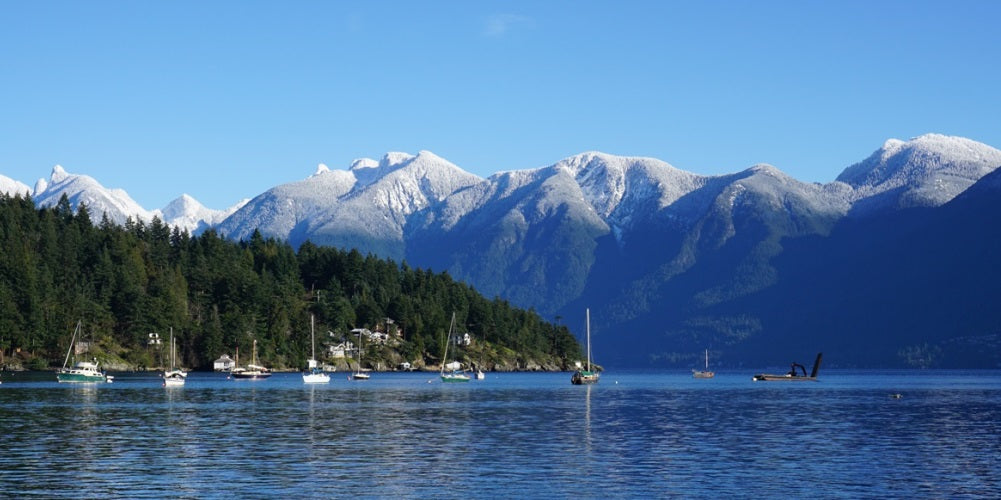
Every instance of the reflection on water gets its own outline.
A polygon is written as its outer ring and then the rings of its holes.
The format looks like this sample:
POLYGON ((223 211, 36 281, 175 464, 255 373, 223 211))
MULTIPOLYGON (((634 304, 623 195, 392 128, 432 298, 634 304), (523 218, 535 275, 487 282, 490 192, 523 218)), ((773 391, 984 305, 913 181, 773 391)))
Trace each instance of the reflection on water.
POLYGON ((74 386, 43 381, 8 381, 0 387, 0 425, 7 445, 0 457, 0 495, 7 497, 193 497, 216 496, 261 497, 544 497, 777 497, 781 496, 914 497, 998 496, 1001 492, 997 460, 1001 453, 1001 374, 994 372, 944 377, 927 374, 874 373, 837 375, 833 372, 820 383, 794 387, 751 383, 747 374, 719 374, 712 382, 691 383, 690 373, 607 375, 599 385, 569 386, 564 374, 492 374, 485 380, 462 384, 428 383, 424 374, 385 374, 363 385, 335 379, 328 385, 303 385, 298 374, 278 374, 266 381, 235 382, 213 374, 192 374, 184 387, 164 388, 156 378, 122 376, 113 384, 74 386))

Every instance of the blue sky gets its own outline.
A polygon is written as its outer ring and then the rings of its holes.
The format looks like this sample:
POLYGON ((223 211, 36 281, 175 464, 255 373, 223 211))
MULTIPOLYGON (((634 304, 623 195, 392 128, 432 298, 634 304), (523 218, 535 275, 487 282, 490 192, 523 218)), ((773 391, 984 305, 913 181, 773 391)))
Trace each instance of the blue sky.
POLYGON ((757 163, 770 163, 802 181, 827 182, 892 138, 906 139, 929 132, 959 135, 1001 148, 1001 29, 1001 2, 843 1, 657 1, 596 2, 576 1, 286 2, 221 1, 117 2, 5 2, 0 5, 0 173, 31 185, 59 163, 69 172, 91 175, 107 187, 122 188, 147 209, 160 208, 184 192, 212 208, 222 208, 274 186, 308 177, 319 162, 341 170, 360 157, 380 158, 387 151, 431 151, 477 175, 544 166, 584 151, 659 158, 681 169, 703 174, 737 172, 757 163))

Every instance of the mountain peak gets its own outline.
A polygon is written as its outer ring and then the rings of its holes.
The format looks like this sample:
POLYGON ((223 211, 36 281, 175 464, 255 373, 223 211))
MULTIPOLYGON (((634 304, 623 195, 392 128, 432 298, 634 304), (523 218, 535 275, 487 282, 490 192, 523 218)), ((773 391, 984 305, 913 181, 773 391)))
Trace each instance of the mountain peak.
POLYGON ((232 207, 225 210, 218 210, 210 209, 188 194, 183 194, 158 211, 165 223, 196 233, 205 228, 219 224, 223 220, 250 200, 242 200, 232 207))
POLYGON ((184 193, 175 201, 187 206, 203 207, 203 205, 193 197, 186 193, 184 193))
POLYGON ((866 159, 847 168, 836 179, 854 188, 854 199, 861 202, 852 209, 856 213, 867 212, 886 205, 898 208, 914 206, 938 206, 950 200, 968 188, 980 178, 1001 166, 1001 151, 984 144, 969 139, 938 134, 926 134, 906 141, 891 139, 866 159))
POLYGON ((330 171, 330 170, 327 165, 323 163, 319 163, 313 175, 314 176, 318 176, 322 174, 330 171))
POLYGON ((748 168, 747 171, 752 173, 769 175, 776 176, 786 176, 786 174, 776 167, 772 165, 765 163, 759 163, 748 168))
POLYGON ((70 176, 61 165, 57 164, 53 168, 50 177, 51 182, 56 183, 60 182, 64 180, 70 176))
POLYGON ((392 167, 401 165, 412 160, 417 157, 408 153, 400 152, 387 152, 379 163, 379 167, 385 168, 386 167, 392 167))
POLYGON ((130 217, 148 221, 152 218, 153 214, 140 207, 123 189, 108 189, 91 177, 80 174, 70 174, 60 165, 55 165, 52 171, 51 182, 47 183, 42 179, 36 184, 35 201, 38 206, 52 206, 57 204, 62 195, 66 195, 73 207, 78 207, 82 203, 86 204, 94 217, 105 213, 114 222, 122 224, 130 217))
POLYGON ((353 161, 348 169, 352 171, 359 170, 369 168, 376 168, 379 163, 373 159, 367 158, 361 158, 353 161))
POLYGON ((906 141, 895 139, 888 140, 868 158, 845 169, 837 179, 854 187, 873 186, 889 182, 898 186, 935 171, 952 170, 957 166, 976 165, 970 174, 978 178, 1001 165, 1001 152, 985 144, 964 138, 937 134, 925 134, 906 141))

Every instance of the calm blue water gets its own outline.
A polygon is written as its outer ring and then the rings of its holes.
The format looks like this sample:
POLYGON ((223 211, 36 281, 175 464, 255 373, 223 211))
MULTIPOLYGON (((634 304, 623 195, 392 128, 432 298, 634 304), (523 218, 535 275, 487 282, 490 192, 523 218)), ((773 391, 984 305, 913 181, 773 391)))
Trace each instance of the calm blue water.
POLYGON ((266 381, 232 381, 219 374, 193 373, 183 388, 163 388, 155 377, 120 374, 113 384, 83 386, 59 384, 21 373, 0 375, 0 497, 250 497, 561 498, 657 497, 710 498, 848 497, 947 498, 1001 496, 1001 372, 843 372, 828 370, 818 383, 787 384, 751 382, 752 371, 717 374, 714 380, 693 380, 688 373, 606 373, 598 386, 570 386, 570 374, 488 374, 486 381, 444 385, 429 373, 375 373, 368 382, 351 382, 337 372, 329 385, 303 386, 299 374, 278 374, 266 381))

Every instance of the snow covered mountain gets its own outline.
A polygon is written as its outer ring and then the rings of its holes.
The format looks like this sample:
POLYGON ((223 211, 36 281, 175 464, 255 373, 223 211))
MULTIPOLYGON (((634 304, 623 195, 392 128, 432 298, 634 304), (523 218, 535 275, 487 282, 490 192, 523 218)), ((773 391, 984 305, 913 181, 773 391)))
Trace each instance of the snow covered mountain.
POLYGON ((110 220, 118 224, 124 224, 129 217, 146 221, 151 221, 153 214, 137 204, 123 189, 107 189, 90 176, 68 173, 59 164, 53 168, 49 181, 40 178, 36 184, 33 196, 37 206, 55 206, 64 193, 74 208, 83 203, 88 207, 91 218, 96 223, 101 220, 102 214, 106 214, 110 220))
POLYGON ((185 194, 170 203, 161 210, 147 210, 134 201, 125 190, 106 188, 91 176, 68 173, 60 164, 53 167, 49 180, 39 178, 33 190, 24 184, 0 175, 0 191, 9 194, 21 193, 31 195, 37 206, 55 206, 64 194, 73 208, 78 208, 81 202, 86 205, 94 223, 98 223, 106 213, 109 220, 117 224, 124 224, 129 218, 149 223, 153 217, 158 217, 167 224, 195 233, 219 223, 245 204, 247 200, 242 201, 227 210, 214 210, 206 208, 193 198, 185 194))
POLYGON ((2 175, 0 175, 0 192, 11 196, 19 194, 22 195, 29 195, 32 193, 32 189, 27 185, 21 182, 2 175))
POLYGON ((220 223, 248 202, 249 198, 242 200, 227 210, 213 210, 206 207, 189 195, 183 194, 159 211, 155 211, 166 224, 184 229, 193 234, 197 234, 206 229, 220 223))
POLYGON ((356 160, 349 170, 332 170, 321 164, 313 175, 304 180, 275 187, 254 198, 217 227, 220 233, 234 239, 245 239, 258 229, 263 235, 287 240, 297 246, 308 239, 316 244, 356 249, 398 259, 404 258, 404 228, 412 214, 442 201, 459 189, 480 182, 479 178, 427 151, 421 151, 416 156, 400 153, 388 153, 379 162, 369 159, 356 160))
POLYGON ((836 180, 850 185, 853 189, 853 213, 866 213, 879 210, 923 206, 939 206, 953 199, 983 177, 1001 165, 1001 151, 969 139, 933 134, 927 134, 906 142, 891 138, 867 159, 847 168, 836 180))

